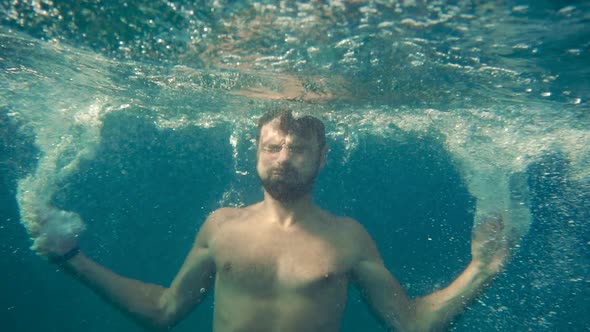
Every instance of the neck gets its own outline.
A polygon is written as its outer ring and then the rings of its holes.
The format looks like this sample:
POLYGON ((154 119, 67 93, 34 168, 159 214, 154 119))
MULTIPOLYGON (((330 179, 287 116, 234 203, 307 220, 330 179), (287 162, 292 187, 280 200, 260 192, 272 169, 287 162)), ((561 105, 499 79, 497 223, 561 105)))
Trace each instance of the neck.
POLYGON ((290 226, 302 220, 306 219, 305 217, 315 210, 315 206, 313 202, 310 194, 304 196, 297 200, 288 202, 278 201, 265 191, 264 194, 264 200, 262 205, 266 212, 270 215, 271 219, 286 227, 290 226))

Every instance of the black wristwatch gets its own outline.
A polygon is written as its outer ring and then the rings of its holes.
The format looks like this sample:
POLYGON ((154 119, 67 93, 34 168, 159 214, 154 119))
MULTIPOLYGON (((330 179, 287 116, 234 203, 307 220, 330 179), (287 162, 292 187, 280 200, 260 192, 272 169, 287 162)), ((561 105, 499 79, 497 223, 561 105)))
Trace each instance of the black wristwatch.
POLYGON ((81 249, 77 244, 75 247, 74 247, 64 254, 60 256, 52 257, 49 259, 52 263, 60 265, 65 263, 80 253, 81 249))

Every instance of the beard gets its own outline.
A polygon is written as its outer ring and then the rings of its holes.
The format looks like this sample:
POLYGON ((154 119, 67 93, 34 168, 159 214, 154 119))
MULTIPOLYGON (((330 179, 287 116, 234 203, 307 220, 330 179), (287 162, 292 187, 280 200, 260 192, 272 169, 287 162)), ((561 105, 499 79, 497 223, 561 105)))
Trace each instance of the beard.
POLYGON ((273 177, 273 172, 278 169, 270 170, 265 178, 259 175, 259 179, 266 192, 277 201, 286 203, 295 201, 311 193, 319 170, 318 167, 310 177, 304 180, 296 169, 285 167, 280 169, 281 176, 277 178, 273 177))

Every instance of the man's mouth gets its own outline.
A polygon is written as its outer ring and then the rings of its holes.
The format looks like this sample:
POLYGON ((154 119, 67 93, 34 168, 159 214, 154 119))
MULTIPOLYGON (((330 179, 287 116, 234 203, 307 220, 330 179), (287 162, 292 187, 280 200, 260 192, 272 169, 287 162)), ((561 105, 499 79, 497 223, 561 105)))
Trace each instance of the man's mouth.
POLYGON ((276 169, 271 171, 271 175, 283 177, 292 176, 296 174, 293 170, 285 169, 276 169))

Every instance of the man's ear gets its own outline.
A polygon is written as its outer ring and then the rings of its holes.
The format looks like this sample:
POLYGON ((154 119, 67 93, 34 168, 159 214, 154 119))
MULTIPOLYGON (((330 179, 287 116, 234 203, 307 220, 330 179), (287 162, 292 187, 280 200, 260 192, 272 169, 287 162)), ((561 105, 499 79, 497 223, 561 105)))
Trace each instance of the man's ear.
POLYGON ((259 143, 260 143, 259 139, 257 138, 253 141, 256 154, 257 158, 258 157, 260 149, 259 143))
POLYGON ((320 153, 320 166, 319 164, 320 170, 324 168, 326 162, 327 156, 327 154, 329 150, 327 145, 325 145, 320 153))

